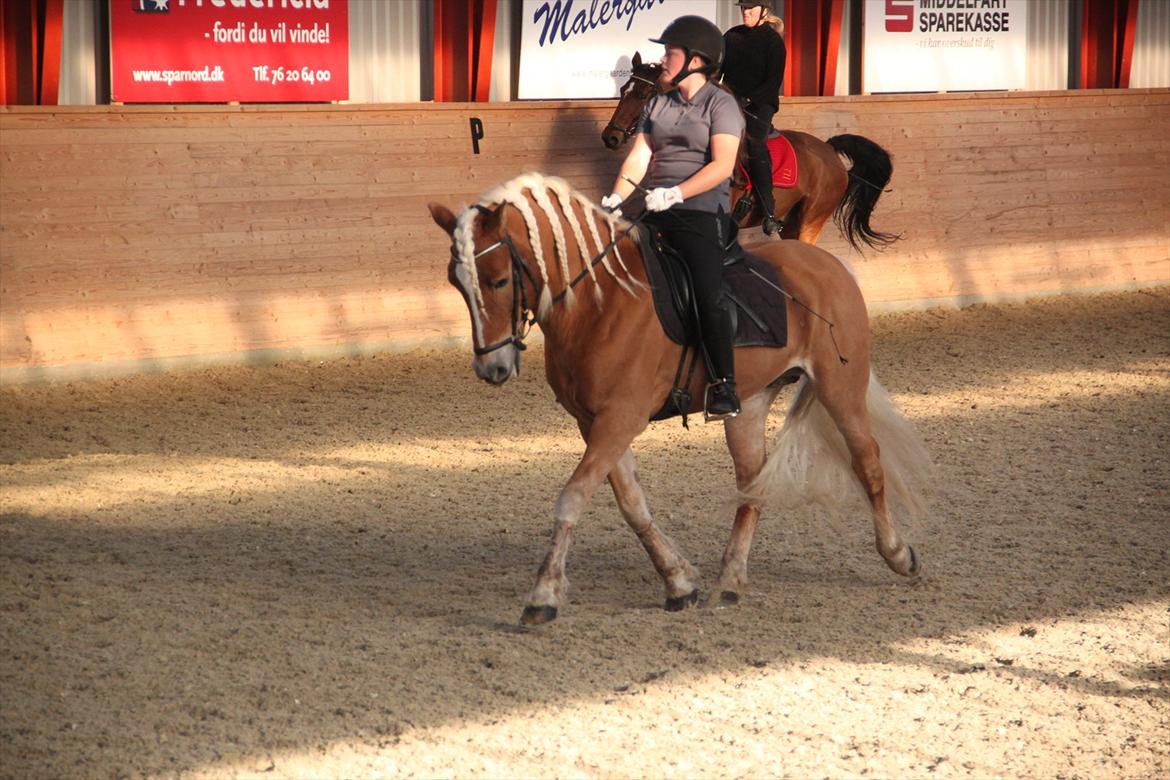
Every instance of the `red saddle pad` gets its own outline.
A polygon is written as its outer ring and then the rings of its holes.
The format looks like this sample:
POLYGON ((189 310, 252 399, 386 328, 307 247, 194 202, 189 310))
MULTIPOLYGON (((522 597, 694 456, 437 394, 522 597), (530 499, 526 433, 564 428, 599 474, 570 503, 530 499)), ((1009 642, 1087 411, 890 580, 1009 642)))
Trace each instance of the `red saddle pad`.
POLYGON ((796 185, 798 176, 798 168, 797 157, 789 140, 782 134, 768 139, 768 145, 772 160, 773 168, 773 183, 774 187, 790 188, 796 185))
MULTIPOLYGON (((796 185, 798 177, 798 167, 797 156, 789 140, 783 134, 777 134, 768 138, 767 143, 772 162, 773 186, 781 188, 790 188, 796 185)), ((752 187, 746 170, 741 163, 740 168, 746 182, 746 192, 751 193, 752 187)))

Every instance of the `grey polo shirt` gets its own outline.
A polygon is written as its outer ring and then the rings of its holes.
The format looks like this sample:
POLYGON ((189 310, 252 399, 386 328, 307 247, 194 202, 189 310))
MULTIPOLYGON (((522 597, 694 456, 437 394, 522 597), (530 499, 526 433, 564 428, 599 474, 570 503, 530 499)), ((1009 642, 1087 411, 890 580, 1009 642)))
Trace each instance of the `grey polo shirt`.
MULTIPOLYGON (((640 131, 646 135, 653 154, 646 175, 641 183, 647 189, 676 186, 690 177, 711 161, 711 137, 716 134, 727 134, 740 137, 744 128, 744 119, 735 98, 709 81, 695 95, 691 101, 686 101, 678 88, 656 96, 645 107, 639 125, 640 131)), ((730 177, 716 187, 685 200, 678 208, 716 213, 721 206, 726 213, 730 211, 730 177)))

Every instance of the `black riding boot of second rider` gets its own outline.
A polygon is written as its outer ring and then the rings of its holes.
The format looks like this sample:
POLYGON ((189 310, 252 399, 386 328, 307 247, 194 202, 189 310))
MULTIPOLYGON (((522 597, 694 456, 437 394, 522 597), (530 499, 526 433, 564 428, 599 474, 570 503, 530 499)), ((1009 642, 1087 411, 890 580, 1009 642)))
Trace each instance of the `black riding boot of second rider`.
POLYGON ((781 227, 774 215, 775 204, 772 189, 772 161, 767 141, 772 128, 771 120, 774 113, 769 107, 753 105, 745 110, 746 127, 745 142, 747 155, 746 166, 749 178, 763 218, 762 228, 767 235, 772 235, 780 231, 781 227))

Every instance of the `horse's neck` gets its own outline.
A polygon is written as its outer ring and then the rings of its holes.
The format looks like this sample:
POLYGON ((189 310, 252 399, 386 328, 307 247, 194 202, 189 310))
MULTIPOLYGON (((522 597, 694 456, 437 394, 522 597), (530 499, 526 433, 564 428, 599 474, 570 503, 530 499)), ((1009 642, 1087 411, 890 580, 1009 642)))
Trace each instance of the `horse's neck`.
MULTIPOLYGON (((569 275, 566 279, 560 266, 552 255, 554 251, 551 247, 546 250, 545 264, 549 272, 547 288, 554 303, 546 318, 541 321, 541 328, 551 343, 563 345, 580 343, 579 334, 590 334, 613 318, 628 318, 632 307, 650 304, 649 287, 639 243, 632 233, 623 237, 619 233, 616 247, 609 248, 604 261, 598 261, 598 255, 574 254, 569 263, 569 275), (592 264, 594 273, 590 274, 586 266, 592 264)), ((607 228, 602 230, 602 249, 613 239, 607 228)))

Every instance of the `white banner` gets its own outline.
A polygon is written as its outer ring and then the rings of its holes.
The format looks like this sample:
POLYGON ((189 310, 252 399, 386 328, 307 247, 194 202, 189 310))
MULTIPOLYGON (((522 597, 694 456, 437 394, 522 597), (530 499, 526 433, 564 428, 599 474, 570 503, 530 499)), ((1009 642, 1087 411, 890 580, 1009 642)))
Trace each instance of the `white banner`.
POLYGON ((867 93, 1022 89, 1026 87, 1027 0, 865 0, 863 89, 867 93))
POLYGON ((520 99, 616 98, 619 88, 629 79, 631 58, 637 50, 645 61, 657 61, 663 55, 663 46, 649 42, 650 38, 658 38, 666 26, 677 17, 690 14, 716 20, 716 0, 523 0, 518 95, 520 99))

